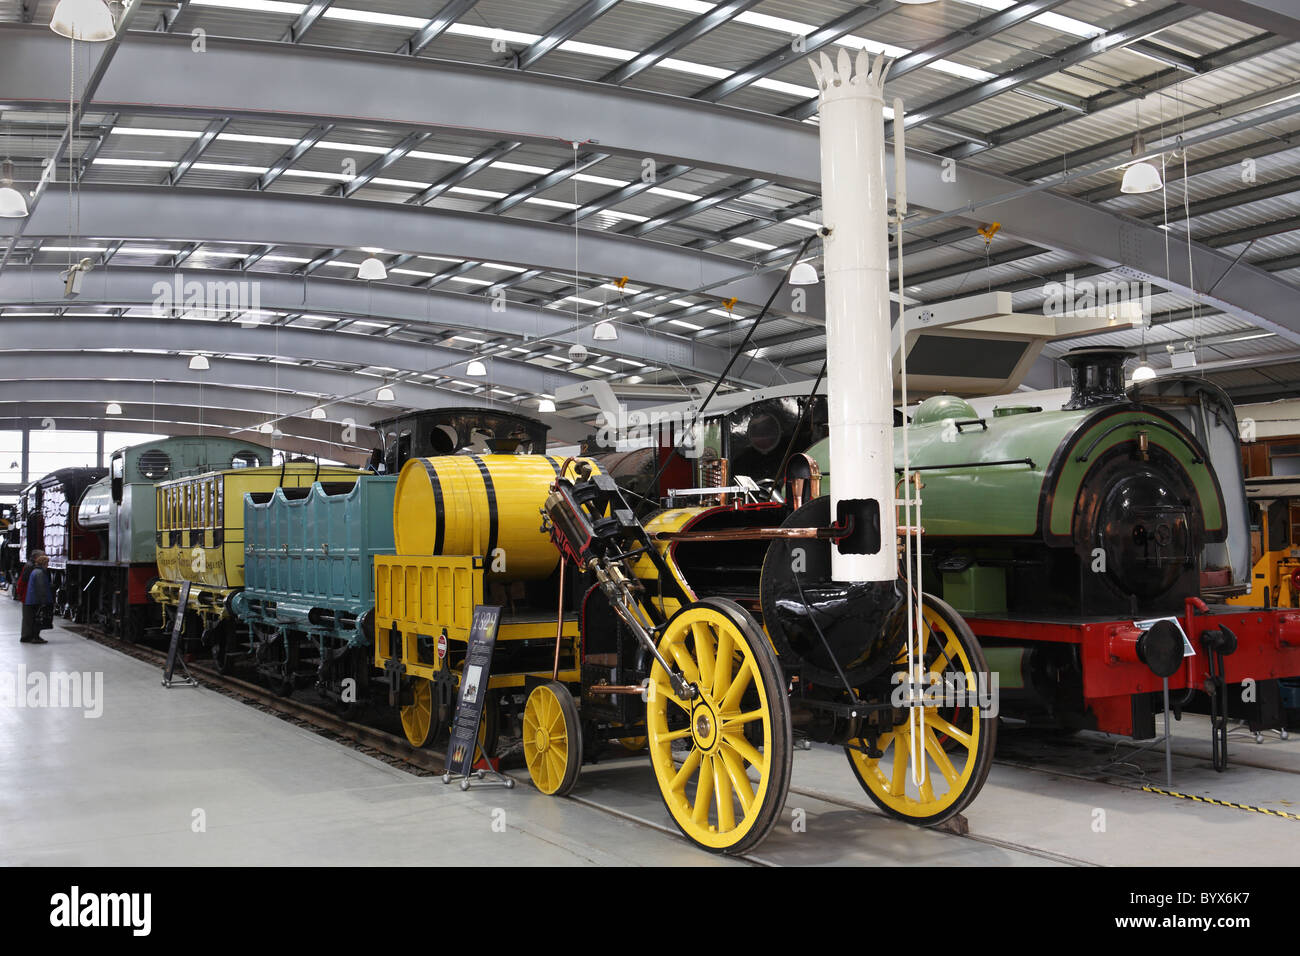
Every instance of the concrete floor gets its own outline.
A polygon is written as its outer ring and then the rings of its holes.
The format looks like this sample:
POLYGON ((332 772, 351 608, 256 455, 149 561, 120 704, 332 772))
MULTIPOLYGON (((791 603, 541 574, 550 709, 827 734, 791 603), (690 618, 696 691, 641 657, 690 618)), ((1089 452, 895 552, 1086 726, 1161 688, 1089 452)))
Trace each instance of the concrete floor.
MULTIPOLYGON (((0 864, 9 865, 392 865, 745 865, 697 850, 673 831, 645 759, 620 760, 586 768, 570 800, 543 797, 529 786, 460 790, 436 777, 417 777, 204 688, 162 688, 157 669, 56 627, 43 647, 18 643, 19 608, 0 595, 0 697, 21 673, 82 671, 102 675, 102 716, 88 719, 83 709, 0 706, 0 864)), ((794 779, 783 819, 749 861, 801 865, 1048 865, 1295 864, 1300 822, 1141 792, 1121 769, 1096 769, 1115 742, 1089 734, 1063 745, 1022 738, 1009 748, 1013 764, 996 764, 981 795, 967 811, 970 837, 921 830, 885 819, 871 807, 839 751, 820 747, 796 754, 794 779), (802 833, 790 825, 797 815, 807 820, 802 833)), ((1233 739, 1238 764, 1222 776, 1208 769, 1208 732, 1191 720, 1177 726, 1179 756, 1174 789, 1300 813, 1300 741, 1233 739)), ((1150 759, 1152 784, 1163 787, 1162 763, 1150 759)))

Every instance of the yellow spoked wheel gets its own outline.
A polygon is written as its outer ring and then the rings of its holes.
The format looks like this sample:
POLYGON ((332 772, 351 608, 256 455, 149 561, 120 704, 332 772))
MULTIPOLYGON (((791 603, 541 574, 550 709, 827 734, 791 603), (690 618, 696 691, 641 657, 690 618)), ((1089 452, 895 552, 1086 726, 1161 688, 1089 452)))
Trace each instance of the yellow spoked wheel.
MULTIPOLYGON (((909 724, 908 708, 898 707, 893 710, 894 726, 878 735, 874 757, 867 739, 854 740, 846 749, 851 768, 872 800, 891 817, 924 826, 939 825, 958 813, 977 795, 987 778, 996 743, 996 703, 991 709, 981 706, 978 692, 986 687, 988 667, 976 637, 959 614, 942 600, 924 595, 925 627, 922 632, 924 671, 919 683, 934 688, 934 705, 915 708, 921 712, 917 738, 924 754, 922 783, 915 782, 912 766, 913 732, 909 724)), ((896 659, 896 670, 906 673, 906 649, 896 659)))
POLYGON ((745 610, 730 600, 708 599, 685 606, 670 620, 658 647, 662 655, 699 693, 689 702, 676 695, 667 673, 656 663, 651 675, 653 694, 647 705, 647 732, 651 760, 664 802, 675 823, 690 840, 710 851, 740 853, 758 844, 771 829, 784 804, 790 781, 792 750, 790 711, 776 655, 762 630, 745 610))
POLYGON ((525 759, 532 781, 539 791, 547 795, 562 796, 568 793, 577 781, 583 758, 581 727, 577 706, 567 687, 557 682, 549 682, 533 688, 526 701, 523 722, 523 746, 525 759))
POLYGON ((645 749, 648 743, 648 738, 644 736, 632 736, 628 737, 619 738, 619 743, 623 748, 632 753, 638 753, 645 749))
POLYGON ((430 747, 438 735, 443 723, 441 709, 437 702, 433 683, 425 678, 412 678, 412 704, 400 707, 400 716, 403 729, 409 743, 414 747, 430 747))

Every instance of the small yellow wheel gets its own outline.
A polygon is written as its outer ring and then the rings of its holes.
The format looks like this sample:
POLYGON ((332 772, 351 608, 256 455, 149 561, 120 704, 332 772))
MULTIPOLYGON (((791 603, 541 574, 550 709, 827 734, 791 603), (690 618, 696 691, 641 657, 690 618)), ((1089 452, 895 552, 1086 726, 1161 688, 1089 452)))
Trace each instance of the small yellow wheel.
MULTIPOLYGON (((966 694, 946 706, 936 699, 935 706, 918 707, 918 740, 926 755, 921 784, 915 782, 912 766, 913 734, 907 708, 894 708, 894 726, 880 734, 875 744, 878 756, 872 757, 867 739, 853 741, 845 750, 853 772, 874 803, 891 817, 924 826, 936 826, 962 811, 981 790, 991 766, 996 740, 996 706, 982 707, 977 692, 987 687, 988 666, 976 637, 958 613, 942 600, 925 594, 923 615, 927 626, 922 629, 922 658, 925 670, 920 682, 936 685, 945 678, 966 694)), ((896 670, 906 673, 906 649, 895 659, 896 670)))
POLYGON ((548 682, 534 688, 526 700, 523 722, 523 746, 525 759, 532 781, 539 791, 547 795, 562 796, 570 791, 578 779, 583 757, 582 735, 577 705, 567 688, 558 682, 548 682))
POLYGON ((758 844, 771 829, 786 800, 791 772, 792 746, 790 709, 776 655, 761 628, 743 608, 731 601, 712 598, 684 606, 668 623, 658 646, 661 653, 697 693, 690 701, 679 698, 665 670, 656 663, 651 674, 653 693, 647 705, 647 730, 651 760, 666 807, 682 833, 699 846, 715 852, 740 853, 758 844))
POLYGON ((403 729, 409 743, 414 747, 427 747, 432 745, 441 730, 443 722, 432 681, 417 677, 412 679, 412 704, 400 707, 400 716, 403 729))
POLYGON ((644 750, 648 743, 648 738, 644 736, 632 736, 628 737, 619 738, 620 745, 626 750, 631 753, 638 753, 644 750))

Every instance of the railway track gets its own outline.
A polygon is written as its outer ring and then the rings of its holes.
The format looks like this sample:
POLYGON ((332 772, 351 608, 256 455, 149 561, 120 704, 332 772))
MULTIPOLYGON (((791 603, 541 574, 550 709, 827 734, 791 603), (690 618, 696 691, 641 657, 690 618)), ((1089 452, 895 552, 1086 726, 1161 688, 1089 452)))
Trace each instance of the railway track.
MULTIPOLYGON (((445 772, 445 751, 414 748, 402 737, 365 724, 346 719, 326 709, 293 697, 282 697, 261 686, 238 677, 222 674, 204 662, 187 662, 188 671, 204 686, 343 744, 416 776, 434 776, 445 772)), ((62 623, 64 628, 131 657, 163 668, 167 657, 165 652, 147 645, 128 642, 106 635, 91 626, 62 623)), ((674 837, 680 836, 673 826, 587 796, 570 794, 569 800, 612 817, 674 837)), ((951 835, 986 845, 1031 855, 1052 862, 1078 866, 1094 866, 1091 862, 1039 848, 966 832, 947 831, 951 835)), ((792 786, 789 792, 848 809, 887 819, 875 806, 815 790, 792 786)), ((781 861, 763 854, 760 850, 729 857, 753 866, 766 867, 782 866, 781 861)), ((531 783, 526 771, 516 767, 502 770, 521 785, 531 783)), ((601 763, 612 764, 637 757, 613 757, 601 763)))
MULTIPOLYGON (((202 662, 187 662, 188 670, 200 684, 245 702, 321 734, 350 744, 393 765, 402 766, 422 776, 441 774, 444 769, 445 753, 436 750, 413 748, 405 739, 366 724, 350 721, 323 708, 292 697, 282 697, 256 684, 237 677, 222 674, 202 662)), ((74 625, 64 622, 63 627, 131 657, 163 667, 167 654, 155 648, 114 638, 85 625, 74 625)))

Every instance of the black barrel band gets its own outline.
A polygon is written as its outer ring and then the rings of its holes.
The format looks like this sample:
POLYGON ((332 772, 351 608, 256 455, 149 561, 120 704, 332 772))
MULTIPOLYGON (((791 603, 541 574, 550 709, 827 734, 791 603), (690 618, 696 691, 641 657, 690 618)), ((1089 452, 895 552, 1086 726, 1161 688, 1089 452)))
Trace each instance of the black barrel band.
POLYGON ((549 463, 555 473, 556 477, 558 478, 562 477, 561 469, 561 465, 554 457, 548 456, 544 456, 545 460, 549 463))
POLYGON ((498 512, 497 499, 493 481, 488 468, 480 456, 471 456, 476 464, 483 480, 489 511, 489 537, 486 550, 486 557, 491 561, 497 546, 498 532, 498 512))
POLYGON ((435 467, 427 458, 420 458, 422 463, 428 475, 434 499, 434 505, 436 528, 433 555, 441 555, 443 549, 445 528, 445 513, 441 483, 435 467))

